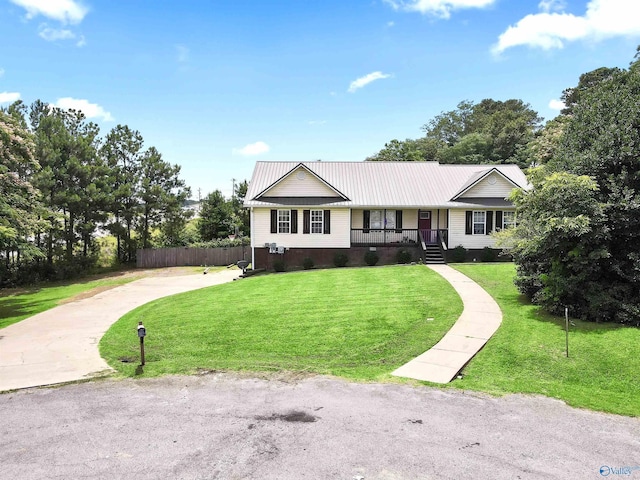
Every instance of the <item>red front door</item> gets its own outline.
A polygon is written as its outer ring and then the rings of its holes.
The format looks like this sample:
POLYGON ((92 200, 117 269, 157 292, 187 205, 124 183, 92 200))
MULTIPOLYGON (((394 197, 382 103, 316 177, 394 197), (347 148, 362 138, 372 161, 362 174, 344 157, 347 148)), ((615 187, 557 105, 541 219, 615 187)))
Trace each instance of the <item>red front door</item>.
POLYGON ((431 211, 420 210, 419 213, 418 224, 418 228, 421 232, 424 240, 427 243, 436 243, 436 232, 433 230, 431 230, 431 211))

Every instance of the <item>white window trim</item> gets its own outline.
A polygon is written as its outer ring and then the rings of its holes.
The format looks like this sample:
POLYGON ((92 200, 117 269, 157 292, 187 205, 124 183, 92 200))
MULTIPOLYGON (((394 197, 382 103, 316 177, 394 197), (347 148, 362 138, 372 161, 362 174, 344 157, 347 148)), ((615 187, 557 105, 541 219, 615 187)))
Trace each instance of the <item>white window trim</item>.
POLYGON ((516 218, 515 211, 503 211, 502 218, 502 227, 503 229, 512 228, 516 226, 516 218), (506 223, 506 214, 513 214, 513 218, 511 222, 506 223))
POLYGON ((310 213, 310 232, 311 234, 320 235, 324 233, 324 210, 311 210, 310 213), (314 221, 314 212, 319 213, 320 217, 320 218, 319 222, 318 220, 314 221), (314 223, 320 226, 320 231, 318 232, 314 232, 314 223))
POLYGON ((472 216, 472 235, 486 235, 486 218, 487 212, 485 211, 473 211, 472 216), (482 233, 476 233, 476 231, 475 226, 480 224, 482 222, 477 222, 475 221, 476 213, 480 213, 483 215, 482 228, 482 233))
POLYGON ((277 234, 291 234, 291 209, 277 209, 277 234), (281 212, 287 212, 288 216, 288 220, 281 220, 281 212), (281 226, 285 225, 288 227, 287 231, 282 231, 281 226))

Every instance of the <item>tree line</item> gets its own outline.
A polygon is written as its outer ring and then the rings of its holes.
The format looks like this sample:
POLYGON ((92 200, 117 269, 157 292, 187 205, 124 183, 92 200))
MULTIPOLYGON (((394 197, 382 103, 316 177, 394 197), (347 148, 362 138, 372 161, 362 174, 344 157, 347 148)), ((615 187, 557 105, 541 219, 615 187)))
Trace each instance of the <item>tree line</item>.
POLYGON ((117 263, 134 262, 137 249, 158 246, 175 246, 211 240, 237 232, 235 227, 248 232, 248 220, 241 207, 247 182, 239 184, 232 199, 223 199, 218 190, 203 200, 203 212, 210 217, 190 224, 191 211, 183 208, 192 191, 180 177, 180 166, 171 164, 163 159, 161 153, 153 146, 146 148, 141 133, 125 125, 117 125, 102 138, 98 126, 86 118, 82 112, 57 108, 38 100, 28 106, 19 101, 0 111, 0 287, 43 280, 67 278, 91 269, 96 264, 100 251, 100 239, 108 236, 114 239, 113 260, 117 263))

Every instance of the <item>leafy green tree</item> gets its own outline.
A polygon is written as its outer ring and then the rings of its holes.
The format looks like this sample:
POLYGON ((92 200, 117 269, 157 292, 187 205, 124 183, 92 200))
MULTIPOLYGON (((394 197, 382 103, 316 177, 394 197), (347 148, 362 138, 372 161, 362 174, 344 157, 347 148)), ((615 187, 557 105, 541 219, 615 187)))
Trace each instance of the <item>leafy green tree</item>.
POLYGON ((444 146, 440 140, 428 138, 422 138, 418 139, 407 139, 403 141, 395 139, 385 144, 384 148, 374 155, 367 158, 366 161, 438 161, 438 151, 444 146))
POLYGON ((381 151, 366 159, 376 161, 439 161, 443 163, 461 163, 465 164, 486 163, 502 164, 507 163, 517 163, 524 167, 530 166, 521 163, 525 157, 521 153, 540 127, 541 118, 529 105, 518 99, 500 101, 485 99, 476 104, 467 100, 460 102, 455 110, 443 112, 437 115, 423 126, 425 137, 416 140, 408 139, 404 141, 394 140, 387 143, 381 151))
POLYGON ((215 190, 204 198, 201 204, 200 217, 198 220, 198 230, 202 241, 209 241, 226 237, 234 232, 233 219, 233 213, 231 203, 227 201, 219 190, 215 190))
POLYGON ((598 186, 591 178, 563 172, 549 174, 543 166, 530 172, 529 179, 533 188, 515 191, 511 198, 516 206, 518 214, 518 226, 513 230, 507 230, 503 234, 511 243, 511 251, 517 266, 516 284, 520 291, 551 312, 558 314, 562 312, 565 306, 571 306, 573 316, 586 316, 594 306, 603 307, 608 301, 599 284, 591 280, 603 274, 602 262, 609 256, 605 245, 609 234, 603 207, 597 200, 598 186))
POLYGON ((20 109, 0 111, 0 257, 4 256, 4 268, 9 267, 11 261, 19 262, 41 257, 42 253, 30 240, 40 226, 39 217, 44 209, 39 200, 41 194, 30 184, 30 177, 39 167, 34 157, 35 146, 32 135, 25 129, 25 123, 20 109))
POLYGON ((543 243, 536 244, 534 235, 522 229, 517 237, 517 248, 531 255, 516 258, 520 277, 530 279, 520 285, 522 291, 553 311, 561 302, 570 307, 573 315, 587 319, 639 324, 640 314, 640 70, 637 59, 628 70, 617 71, 583 91, 574 106, 558 150, 545 167, 546 172, 552 174, 551 180, 533 179, 533 190, 524 196, 534 197, 545 192, 554 200, 534 208, 531 203, 518 201, 520 220, 529 218, 542 224, 556 225, 550 219, 564 216, 575 219, 567 224, 559 223, 560 227, 554 233, 557 251, 543 243), (592 179, 591 189, 552 183, 547 189, 547 183, 560 174, 592 179), (553 260, 549 262, 529 263, 527 258, 548 256, 553 260), (563 214, 567 208, 572 208, 570 212, 563 214))
MULTIPOLYGON (((246 236, 250 235, 250 214, 248 210, 243 207, 244 200, 248 189, 248 182, 245 180, 235 185, 234 195, 231 200, 231 205, 233 214, 232 221, 234 226, 237 227, 239 234, 246 236)), ((234 229, 233 228, 235 234, 235 228, 234 229)))

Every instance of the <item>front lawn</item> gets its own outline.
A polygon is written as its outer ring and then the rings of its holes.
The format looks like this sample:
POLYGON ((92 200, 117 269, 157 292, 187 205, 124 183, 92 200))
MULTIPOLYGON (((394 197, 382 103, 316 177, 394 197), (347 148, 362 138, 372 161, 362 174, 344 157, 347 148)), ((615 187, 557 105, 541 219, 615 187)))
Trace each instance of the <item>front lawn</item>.
POLYGON ((565 343, 564 318, 550 316, 520 296, 512 281, 515 271, 514 264, 461 264, 454 267, 477 282, 495 298, 503 313, 503 323, 495 334, 464 370, 464 378, 451 384, 456 388, 478 390, 497 394, 514 393, 535 393, 561 399, 571 405, 625 415, 640 416, 640 382, 637 377, 640 370, 640 329, 609 324, 599 324, 574 320, 569 333, 569 359, 565 355, 565 343))
POLYGON ((462 310, 461 300, 449 284, 441 277, 423 266, 392 266, 365 268, 316 270, 252 277, 235 282, 160 299, 130 312, 113 325, 100 342, 100 352, 110 365, 127 377, 139 373, 139 346, 135 331, 138 321, 143 321, 147 331, 145 376, 214 370, 289 371, 339 375, 350 379, 371 380, 388 377, 391 371, 433 346, 456 321, 462 310))

